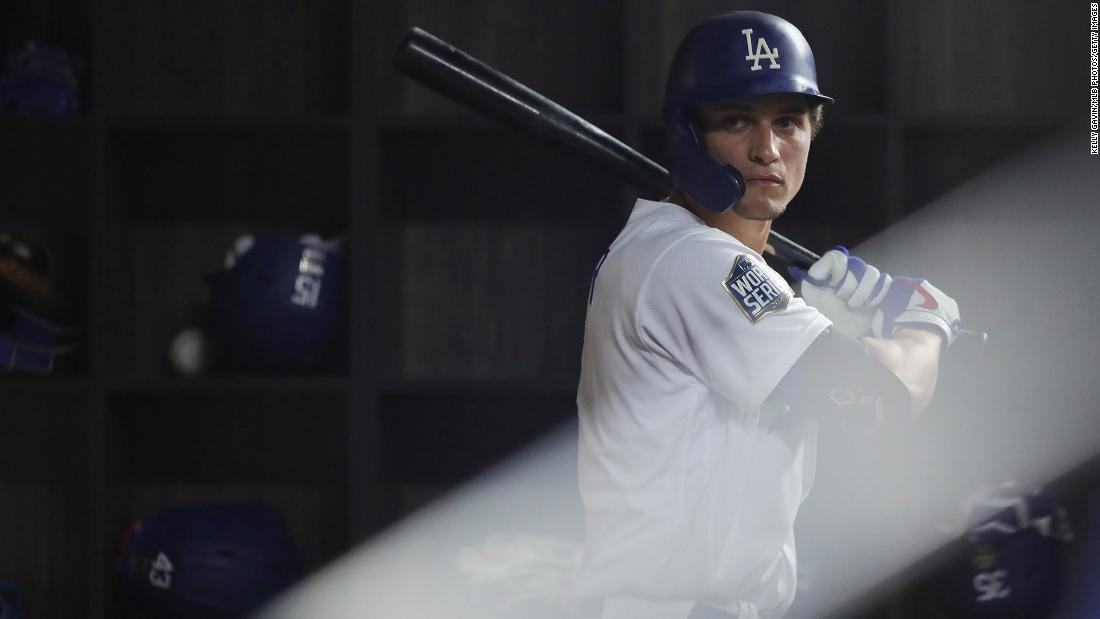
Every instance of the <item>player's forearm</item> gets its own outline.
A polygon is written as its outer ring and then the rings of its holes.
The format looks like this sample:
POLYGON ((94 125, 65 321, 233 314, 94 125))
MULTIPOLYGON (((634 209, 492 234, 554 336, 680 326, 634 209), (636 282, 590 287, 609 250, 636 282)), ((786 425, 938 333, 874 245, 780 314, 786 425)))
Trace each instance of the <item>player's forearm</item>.
POLYGON ((942 339, 940 335, 927 330, 902 328, 898 330, 892 339, 884 339, 868 337, 862 338, 867 350, 902 382, 910 393, 913 413, 920 413, 926 408, 934 393, 937 381, 942 339))

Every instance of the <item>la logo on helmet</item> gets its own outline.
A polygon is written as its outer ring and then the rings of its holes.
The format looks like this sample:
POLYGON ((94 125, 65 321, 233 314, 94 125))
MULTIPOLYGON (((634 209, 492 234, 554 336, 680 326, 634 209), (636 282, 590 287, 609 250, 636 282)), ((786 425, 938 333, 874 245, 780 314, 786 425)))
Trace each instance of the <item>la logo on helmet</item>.
POLYGON ((756 49, 754 53, 751 35, 753 31, 751 28, 740 31, 745 35, 748 55, 744 59, 754 61, 751 70, 756 71, 761 70, 760 61, 765 58, 770 61, 769 69, 777 69, 781 68, 777 60, 779 57, 779 48, 770 48, 763 36, 757 40, 756 49))

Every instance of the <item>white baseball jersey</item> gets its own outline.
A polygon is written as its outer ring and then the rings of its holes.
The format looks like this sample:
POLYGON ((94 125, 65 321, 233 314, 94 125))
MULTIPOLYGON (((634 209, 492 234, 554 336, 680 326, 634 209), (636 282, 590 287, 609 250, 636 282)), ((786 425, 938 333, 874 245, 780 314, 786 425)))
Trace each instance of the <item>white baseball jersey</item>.
MULTIPOLYGON (((809 421, 773 433, 759 423, 762 403, 800 356, 830 322, 814 308, 807 306, 756 252, 676 204, 640 200, 594 276, 587 315, 578 400, 580 422, 579 481, 586 514, 585 558, 573 584, 577 597, 590 598, 704 601, 743 616, 781 616, 793 601, 795 582, 793 523, 798 508, 812 484, 816 425, 809 421)), ((675 613, 651 613, 655 616, 685 616, 682 602, 675 613)))

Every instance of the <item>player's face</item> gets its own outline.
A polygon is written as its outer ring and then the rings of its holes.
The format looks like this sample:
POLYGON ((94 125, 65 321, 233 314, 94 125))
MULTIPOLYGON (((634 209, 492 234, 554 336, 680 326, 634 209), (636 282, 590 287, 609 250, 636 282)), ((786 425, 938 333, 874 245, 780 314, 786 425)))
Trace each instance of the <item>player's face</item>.
POLYGON ((770 220, 779 216, 799 190, 803 182, 812 134, 810 111, 804 96, 793 94, 777 94, 740 99, 700 108, 697 117, 703 127, 708 152, 717 161, 734 166, 741 172, 746 182, 746 193, 733 208, 734 212, 748 219, 770 220))

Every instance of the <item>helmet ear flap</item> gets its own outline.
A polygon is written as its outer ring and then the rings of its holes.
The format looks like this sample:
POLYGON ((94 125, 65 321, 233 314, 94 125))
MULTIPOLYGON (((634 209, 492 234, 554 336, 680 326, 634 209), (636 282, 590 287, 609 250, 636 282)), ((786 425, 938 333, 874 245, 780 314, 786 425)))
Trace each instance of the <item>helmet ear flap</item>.
POLYGON ((671 160, 670 173, 675 184, 711 212, 722 213, 731 207, 744 195, 745 183, 741 172, 731 165, 719 163, 708 153, 702 132, 688 117, 683 109, 677 111, 670 125, 671 160))

